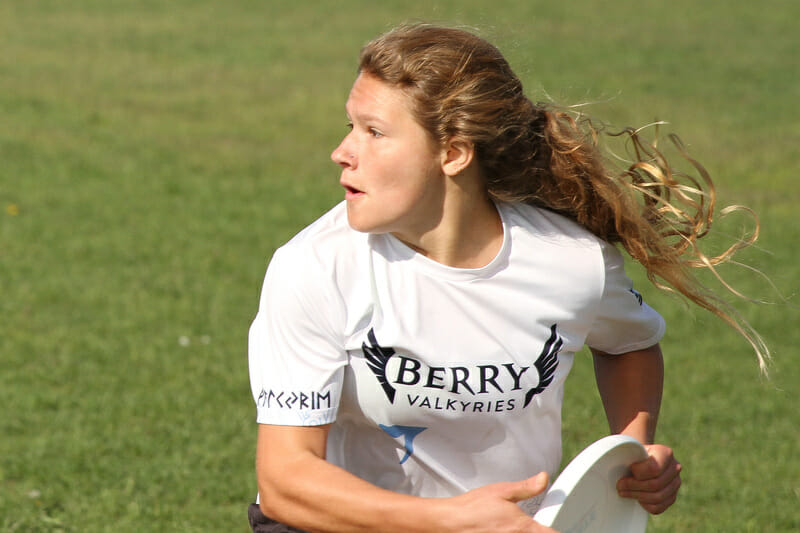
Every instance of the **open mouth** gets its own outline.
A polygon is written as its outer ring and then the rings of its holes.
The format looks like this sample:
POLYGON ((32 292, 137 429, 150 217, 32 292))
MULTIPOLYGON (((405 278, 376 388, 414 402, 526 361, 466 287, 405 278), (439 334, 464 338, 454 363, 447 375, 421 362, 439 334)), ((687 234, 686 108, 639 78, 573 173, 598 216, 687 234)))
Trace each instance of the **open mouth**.
POLYGON ((363 191, 349 185, 343 184, 343 186, 345 189, 345 199, 352 199, 356 197, 364 194, 363 191))

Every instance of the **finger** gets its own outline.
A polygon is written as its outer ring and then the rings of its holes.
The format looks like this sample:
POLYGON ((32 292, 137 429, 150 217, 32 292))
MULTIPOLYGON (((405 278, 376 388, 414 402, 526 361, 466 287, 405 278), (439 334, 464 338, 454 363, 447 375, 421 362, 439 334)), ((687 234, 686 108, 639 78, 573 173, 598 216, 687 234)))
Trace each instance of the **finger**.
POLYGON ((667 466, 655 477, 643 476, 643 479, 638 479, 633 476, 628 476, 619 480, 617 484, 617 489, 623 497, 633 497, 629 495, 634 493, 659 492, 665 487, 673 483, 675 479, 679 480, 682 469, 682 465, 674 460, 667 466))
POLYGON ((556 530, 549 527, 543 525, 535 521, 533 521, 533 526, 532 533, 558 533, 556 530))
POLYGON ((645 510, 652 514, 660 514, 667 510, 670 506, 674 504, 677 499, 681 482, 680 478, 675 478, 670 484, 661 491, 654 493, 642 492, 644 493, 638 493, 636 498, 645 510))
POLYGON ((663 472, 673 467, 677 462, 674 457, 672 449, 666 446, 660 445, 646 445, 648 456, 646 460, 631 465, 632 476, 638 480, 644 480, 656 478, 662 475, 663 472))
POLYGON ((545 472, 541 472, 535 476, 518 482, 508 484, 508 491, 504 497, 509 501, 517 502, 528 499, 541 493, 547 488, 548 482, 548 474, 545 472))
POLYGON ((669 478, 661 478, 657 485, 652 479, 642 483, 640 489, 624 490, 620 491, 620 496, 638 500, 642 507, 652 514, 659 514, 663 512, 675 502, 682 482, 679 474, 669 478))
POLYGON ((661 470, 656 460, 652 457, 648 457, 648 459, 631 465, 631 474, 634 479, 642 481, 654 478, 658 476, 661 470))

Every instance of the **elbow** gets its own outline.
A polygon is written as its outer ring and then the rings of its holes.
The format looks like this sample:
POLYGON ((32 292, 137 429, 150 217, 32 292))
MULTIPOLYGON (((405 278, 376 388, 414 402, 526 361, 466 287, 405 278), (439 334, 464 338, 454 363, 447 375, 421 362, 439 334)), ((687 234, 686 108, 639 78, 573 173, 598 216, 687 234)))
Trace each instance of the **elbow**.
POLYGON ((261 491, 259 491, 259 508, 262 514, 268 517, 272 516, 273 511, 268 504, 268 501, 261 491))
POLYGON ((263 516, 261 518, 264 520, 270 520, 281 521, 281 517, 277 516, 276 518, 276 512, 273 506, 269 505, 267 500, 262 496, 260 499, 259 507, 260 511, 263 516))
POLYGON ((259 507, 263 515, 275 521, 297 527, 296 521, 305 514, 305 500, 303 496, 304 490, 298 483, 304 477, 298 474, 299 468, 287 468, 273 464, 269 465, 262 463, 260 468, 257 472, 259 500, 259 507))
POLYGON ((269 524, 273 522, 277 522, 281 524, 289 525, 293 525, 292 522, 291 516, 285 512, 285 506, 276 503, 274 499, 267 497, 260 493, 259 508, 262 515, 260 518, 263 523, 269 524))
POLYGON ((258 485, 259 493, 259 507, 263 515, 273 520, 281 522, 285 522, 287 519, 283 512, 286 508, 286 505, 281 503, 284 499, 281 494, 280 490, 268 481, 260 480, 258 485))
POLYGON ((259 507, 262 513, 272 520, 303 528, 295 522, 307 522, 308 509, 313 507, 314 502, 310 495, 314 490, 313 480, 320 463, 324 458, 327 428, 311 427, 276 426, 262 425, 259 429, 256 457, 256 472, 259 496, 259 507))

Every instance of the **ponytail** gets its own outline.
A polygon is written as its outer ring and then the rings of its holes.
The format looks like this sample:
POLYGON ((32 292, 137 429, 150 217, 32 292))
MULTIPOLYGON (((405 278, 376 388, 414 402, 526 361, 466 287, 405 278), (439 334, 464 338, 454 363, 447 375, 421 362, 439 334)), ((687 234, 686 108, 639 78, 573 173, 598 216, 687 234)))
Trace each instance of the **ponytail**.
POLYGON ((756 353, 761 369, 765 372, 770 352, 761 337, 735 308, 698 280, 694 273, 695 269, 708 269, 734 296, 746 298, 723 279, 716 267, 730 260, 736 252, 754 243, 757 239, 760 225, 756 214, 744 206, 729 206, 719 211, 723 215, 736 211, 746 213, 754 222, 753 231, 717 255, 707 255, 699 245, 699 240, 710 232, 716 211, 716 189, 707 169, 689 155, 681 140, 675 135, 668 135, 669 142, 694 170, 693 174, 677 172, 655 144, 646 141, 639 130, 628 128, 611 136, 624 138, 633 157, 627 167, 615 173, 609 171, 616 166, 603 160, 598 146, 601 133, 588 119, 577 121, 565 112, 548 110, 543 136, 549 158, 547 171, 534 170, 538 181, 535 195, 517 199, 553 210, 574 220, 602 239, 619 245, 646 270, 648 279, 658 288, 683 295, 692 302, 716 315, 747 339, 756 353))
MULTIPOLYGON (((710 230, 715 210, 715 189, 707 171, 689 156, 677 136, 668 137, 683 158, 688 161, 697 177, 675 171, 656 145, 644 141, 639 130, 627 129, 616 135, 625 139, 634 159, 622 170, 602 156, 599 147, 600 132, 586 117, 576 119, 567 112, 532 103, 523 93, 522 85, 499 50, 485 40, 467 31, 421 24, 403 25, 373 40, 363 48, 358 69, 401 89, 411 98, 415 117, 437 142, 442 143, 455 136, 472 142, 488 194, 497 201, 524 202, 550 209, 572 219, 606 241, 618 244, 646 269, 648 277, 657 287, 677 292, 723 319, 751 343, 763 369, 770 354, 759 335, 732 307, 706 287, 692 274, 696 267, 708 269, 721 280, 715 267, 729 260, 736 251, 755 242, 759 222, 755 219, 755 232, 718 255, 706 255, 697 243, 710 230)), ((744 207, 723 208, 722 214, 744 207)), ((726 288, 740 295, 723 281, 726 288)))

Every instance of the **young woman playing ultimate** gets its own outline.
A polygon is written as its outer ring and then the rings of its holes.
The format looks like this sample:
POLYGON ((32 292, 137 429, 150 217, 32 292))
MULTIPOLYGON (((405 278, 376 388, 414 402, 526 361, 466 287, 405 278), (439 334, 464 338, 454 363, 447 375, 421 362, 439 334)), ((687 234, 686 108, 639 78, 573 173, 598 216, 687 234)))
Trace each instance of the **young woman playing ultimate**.
MULTIPOLYGON (((682 470, 670 447, 654 442, 662 391, 663 363, 659 343, 666 324, 643 300, 624 273, 622 249, 644 266, 654 283, 670 287, 729 321, 761 350, 757 335, 728 314, 721 302, 696 283, 687 267, 718 264, 730 255, 707 258, 694 246, 712 219, 713 188, 710 182, 689 179, 689 186, 678 184, 668 164, 631 129, 627 134, 637 160, 625 171, 611 171, 596 146, 596 130, 563 112, 531 102, 497 48, 469 32, 420 24, 400 27, 366 44, 346 107, 350 130, 331 156, 340 169, 346 199, 275 252, 266 274, 259 310, 249 332, 249 366, 259 425, 256 462, 259 502, 249 508, 253 531, 410 532, 552 532, 530 518, 561 461, 561 408, 564 385, 576 352, 586 344, 593 354, 597 383, 612 433, 632 435, 646 446, 650 459, 632 466, 632 475, 617 484, 620 495, 638 500, 649 513, 662 513, 676 501, 682 470)), ((705 179, 705 170, 689 159, 705 179)))

